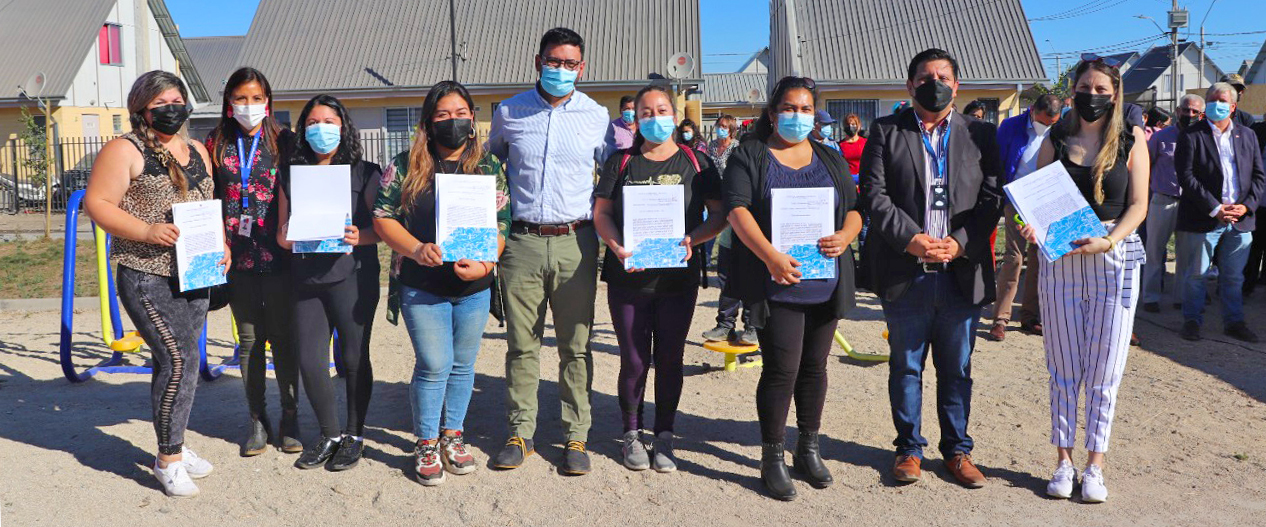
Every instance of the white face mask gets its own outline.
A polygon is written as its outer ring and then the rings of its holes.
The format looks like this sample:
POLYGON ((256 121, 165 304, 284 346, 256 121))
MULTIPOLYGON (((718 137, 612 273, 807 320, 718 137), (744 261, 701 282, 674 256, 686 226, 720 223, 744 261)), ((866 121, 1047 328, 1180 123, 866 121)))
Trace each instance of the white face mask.
POLYGON ((248 130, 253 129, 260 124, 267 114, 267 104, 244 105, 232 104, 233 116, 242 127, 248 130))
POLYGON ((1049 126, 1033 120, 1033 127, 1038 136, 1045 135, 1049 128, 1049 126))

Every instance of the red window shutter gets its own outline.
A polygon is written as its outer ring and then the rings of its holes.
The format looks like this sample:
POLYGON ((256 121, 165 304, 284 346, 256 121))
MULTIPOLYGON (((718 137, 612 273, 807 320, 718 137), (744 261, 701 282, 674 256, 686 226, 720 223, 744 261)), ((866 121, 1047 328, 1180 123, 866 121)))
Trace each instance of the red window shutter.
POLYGON ((121 27, 116 25, 109 25, 109 40, 110 64, 114 64, 117 65, 122 64, 121 51, 121 27))
POLYGON ((104 25, 100 28, 98 42, 99 58, 100 64, 110 64, 109 31, 110 25, 104 25))

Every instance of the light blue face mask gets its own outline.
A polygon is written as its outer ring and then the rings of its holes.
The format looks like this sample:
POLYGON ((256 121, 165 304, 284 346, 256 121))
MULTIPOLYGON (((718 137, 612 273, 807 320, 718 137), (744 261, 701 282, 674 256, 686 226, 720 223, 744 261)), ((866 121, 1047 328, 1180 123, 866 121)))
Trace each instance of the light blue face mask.
POLYGON ((621 114, 623 121, 627 123, 631 124, 635 122, 635 114, 633 110, 624 110, 621 114))
POLYGON ((717 138, 722 139, 726 139, 729 135, 729 130, 726 128, 716 128, 716 134, 717 138))
POLYGON ((666 115, 647 118, 643 118, 639 120, 639 131, 646 141, 659 144, 666 142, 671 138, 673 132, 676 128, 673 116, 666 115))
POLYGON ((787 143, 797 144, 805 140, 815 128, 815 115, 797 112, 783 112, 778 115, 777 132, 787 143))
POLYGON ((563 97, 571 93, 575 88, 575 82, 578 77, 579 72, 560 68, 555 68, 548 66, 542 66, 540 82, 541 86, 546 92, 555 97, 563 97))
POLYGON ((693 138, 693 132, 691 131, 687 131, 682 133, 682 137, 684 141, 691 141, 693 138))
POLYGON ((1209 101, 1206 106, 1205 113, 1209 121, 1214 122, 1218 122, 1226 119, 1230 117, 1232 112, 1230 103, 1223 101, 1209 101))
POLYGON ((333 151, 339 146, 341 139, 341 130, 339 126, 327 123, 317 123, 307 127, 305 131, 305 138, 314 151, 320 154, 327 154, 333 151))
POLYGON ((831 125, 823 125, 819 131, 821 136, 825 139, 830 139, 833 133, 833 129, 831 125))

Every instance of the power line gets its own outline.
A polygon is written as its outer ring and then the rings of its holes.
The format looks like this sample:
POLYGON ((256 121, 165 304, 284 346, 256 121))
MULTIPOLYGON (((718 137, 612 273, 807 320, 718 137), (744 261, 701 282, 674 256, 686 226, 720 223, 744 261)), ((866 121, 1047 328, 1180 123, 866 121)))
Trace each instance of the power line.
POLYGON ((1028 19, 1029 22, 1064 20, 1091 14, 1111 8, 1126 2, 1127 0, 1096 0, 1061 13, 1054 14, 1036 18, 1028 19))

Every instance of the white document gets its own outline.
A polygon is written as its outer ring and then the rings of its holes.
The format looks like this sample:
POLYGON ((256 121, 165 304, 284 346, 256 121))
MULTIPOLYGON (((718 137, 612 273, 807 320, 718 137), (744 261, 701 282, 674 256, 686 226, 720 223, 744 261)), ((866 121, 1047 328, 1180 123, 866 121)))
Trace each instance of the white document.
POLYGON ((1074 182, 1062 163, 1054 162, 1026 176, 1004 186, 1008 198, 1025 223, 1033 228, 1040 248, 1047 261, 1054 261, 1077 247, 1072 243, 1078 239, 1106 236, 1108 232, 1074 182))
POLYGON ((625 269, 679 268, 687 266, 686 258, 687 248, 681 245, 685 235, 685 219, 684 186, 678 185, 632 185, 622 187, 623 231, 624 247, 633 254, 625 260, 625 269))
POLYGON ((175 245, 180 288, 182 292, 226 283, 225 268, 220 263, 225 253, 225 232, 220 199, 194 202, 177 203, 172 205, 173 221, 180 233, 175 245))
POLYGON ((347 219, 351 216, 351 196, 350 165, 297 165, 290 168, 290 182, 289 197, 290 215, 287 237, 288 241, 310 241, 342 238, 347 219))
POLYGON ((463 259, 492 262, 497 261, 497 242, 498 232, 497 219, 496 178, 490 175, 436 174, 435 179, 437 218, 436 231, 437 243, 440 247, 443 261, 454 262, 463 259))
POLYGON ((772 208, 771 213, 772 245, 779 251, 790 255, 798 261, 802 279, 829 279, 835 276, 835 259, 823 256, 818 247, 818 239, 835 233, 835 189, 830 187, 772 189, 772 208))

